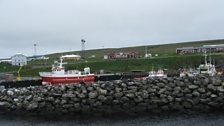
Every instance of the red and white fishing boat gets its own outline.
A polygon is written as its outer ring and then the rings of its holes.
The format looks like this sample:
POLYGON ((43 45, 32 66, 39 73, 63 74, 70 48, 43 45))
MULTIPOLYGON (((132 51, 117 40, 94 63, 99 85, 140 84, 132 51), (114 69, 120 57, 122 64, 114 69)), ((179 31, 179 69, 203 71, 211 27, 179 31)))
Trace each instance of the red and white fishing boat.
POLYGON ((90 68, 88 67, 84 68, 84 71, 75 70, 71 70, 65 71, 64 67, 63 66, 63 60, 61 57, 60 64, 56 63, 53 65, 52 66, 52 72, 39 72, 39 74, 41 77, 43 81, 43 84, 67 84, 72 83, 89 82, 93 82, 95 78, 95 75, 90 73, 90 68))

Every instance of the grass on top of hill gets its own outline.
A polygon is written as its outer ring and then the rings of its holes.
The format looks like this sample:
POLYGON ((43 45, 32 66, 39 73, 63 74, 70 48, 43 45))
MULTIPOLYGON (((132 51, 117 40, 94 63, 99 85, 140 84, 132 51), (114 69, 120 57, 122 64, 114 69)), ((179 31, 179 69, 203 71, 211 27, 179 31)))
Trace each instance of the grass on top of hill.
MULTIPOLYGON (((176 55, 176 48, 187 47, 194 47, 206 45, 223 44, 224 44, 224 40, 208 40, 206 41, 201 41, 189 42, 177 43, 158 45, 149 45, 133 47, 115 48, 100 49, 86 50, 85 53, 86 58, 90 60, 102 60, 104 55, 115 52, 138 52, 140 57, 144 57, 146 50, 147 47, 148 52, 154 55, 157 54, 159 54, 159 56, 165 56, 176 55), (92 55, 95 55, 96 58, 91 58, 92 55)), ((81 54, 81 52, 79 51, 72 51, 72 52, 54 53, 56 54, 47 55, 54 59, 66 54, 81 54)))
MULTIPOLYGON (((204 57, 201 55, 183 55, 185 56, 181 56, 175 57, 176 56, 164 57, 158 57, 150 59, 133 59, 113 60, 103 60, 99 61, 79 62, 67 62, 69 63, 65 65, 66 70, 71 70, 75 69, 83 71, 84 67, 90 67, 92 72, 98 72, 103 69, 104 71, 109 72, 115 73, 120 72, 129 72, 133 70, 138 70, 149 71, 153 68, 154 70, 161 69, 177 70, 180 68, 197 68, 200 64, 204 62, 204 57)), ((51 71, 51 66, 43 67, 39 67, 33 68, 29 66, 25 67, 21 70, 21 76, 33 76, 37 77, 39 72, 44 72, 51 71)), ((224 63, 224 55, 222 54, 216 54, 211 57, 213 58, 217 66, 224 63)))
MULTIPOLYGON (((66 69, 76 69, 83 70, 84 66, 89 66, 92 71, 96 72, 102 69, 106 71, 115 72, 124 72, 134 70, 143 70, 148 71, 152 69, 152 67, 155 69, 163 68, 172 69, 178 69, 181 67, 196 67, 205 59, 201 54, 179 55, 175 54, 176 48, 185 47, 189 47, 207 45, 224 44, 224 40, 209 40, 211 41, 188 42, 182 43, 178 43, 159 45, 150 45, 134 47, 116 48, 103 49, 87 50, 85 52, 87 62, 83 60, 79 61, 68 60, 64 61, 69 64, 65 65, 66 69), (137 59, 115 60, 104 60, 103 57, 104 55, 113 52, 138 52, 140 57, 137 59), (158 57, 154 57, 150 59, 141 58, 144 57, 145 51, 147 47, 148 52, 154 55, 156 54, 160 55, 158 57), (91 58, 92 55, 95 55, 95 58, 91 58)), ((80 51, 76 51, 74 52, 69 52, 59 53, 48 55, 51 58, 48 60, 37 60, 28 62, 28 66, 22 68, 21 73, 22 76, 38 76, 38 72, 45 71, 50 71, 51 66, 57 58, 58 61, 61 55, 70 54, 80 54, 80 51)), ((12 66, 8 64, 0 63, 0 72, 14 73, 15 75, 19 68, 19 67, 12 66)), ((215 54, 212 54, 215 61, 222 61, 224 57, 223 53, 219 53, 215 54)))

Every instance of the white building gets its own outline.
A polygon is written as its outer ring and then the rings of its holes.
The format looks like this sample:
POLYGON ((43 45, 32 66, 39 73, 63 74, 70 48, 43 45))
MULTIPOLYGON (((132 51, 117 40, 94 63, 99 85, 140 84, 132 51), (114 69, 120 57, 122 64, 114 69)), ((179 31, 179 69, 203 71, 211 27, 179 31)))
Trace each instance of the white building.
POLYGON ((65 55, 60 58, 66 59, 75 60, 80 60, 81 58, 81 56, 79 55, 75 55, 71 54, 73 55, 65 55))
POLYGON ((104 55, 104 59, 106 60, 110 58, 109 57, 108 55, 104 55))
POLYGON ((11 62, 11 59, 2 59, 1 58, 0 63, 7 63, 11 64, 12 60, 11 62))
POLYGON ((152 54, 148 53, 149 54, 145 54, 145 58, 151 58, 152 56, 152 54))
POLYGON ((23 66, 27 65, 27 57, 22 54, 17 54, 11 57, 12 65, 15 66, 23 66))
POLYGON ((50 57, 46 57, 43 55, 35 55, 37 56, 33 56, 27 57, 28 62, 29 61, 36 60, 48 60, 49 58, 50 57))

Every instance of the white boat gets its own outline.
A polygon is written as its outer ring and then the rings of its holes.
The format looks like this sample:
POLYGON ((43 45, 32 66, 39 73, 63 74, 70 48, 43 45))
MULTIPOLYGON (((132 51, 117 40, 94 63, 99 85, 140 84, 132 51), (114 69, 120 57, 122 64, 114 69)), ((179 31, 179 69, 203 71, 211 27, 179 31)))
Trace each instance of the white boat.
POLYGON ((150 71, 148 76, 149 78, 153 78, 156 77, 156 72, 154 71, 150 71))
POLYGON ((205 62, 204 64, 200 64, 198 68, 196 69, 192 69, 186 70, 185 68, 182 72, 181 70, 180 77, 182 77, 187 76, 192 77, 196 76, 200 74, 212 76, 215 76, 217 74, 216 70, 215 65, 212 64, 211 58, 210 56, 210 60, 208 63, 207 59, 207 55, 205 51, 205 59, 204 63, 205 62))
POLYGON ((205 51, 205 64, 201 64, 198 68, 199 74, 206 74, 210 76, 215 76, 217 72, 216 71, 215 65, 213 65, 211 60, 211 56, 210 55, 210 60, 208 63, 207 59, 207 55, 205 51))
POLYGON ((217 72, 216 73, 215 65, 213 65, 210 63, 206 64, 201 64, 198 69, 200 74, 206 74, 210 76, 215 76, 217 72))
POLYGON ((185 69, 183 69, 180 73, 180 77, 184 77, 189 76, 187 77, 192 77, 196 76, 200 74, 198 69, 194 69, 190 68, 189 70, 185 69))
POLYGON ((187 71, 187 75, 190 77, 193 77, 199 75, 200 74, 199 71, 194 69, 190 68, 188 72, 187 71))
POLYGON ((156 71, 153 70, 149 72, 148 78, 167 78, 167 74, 163 71, 165 70, 159 69, 160 70, 156 71))

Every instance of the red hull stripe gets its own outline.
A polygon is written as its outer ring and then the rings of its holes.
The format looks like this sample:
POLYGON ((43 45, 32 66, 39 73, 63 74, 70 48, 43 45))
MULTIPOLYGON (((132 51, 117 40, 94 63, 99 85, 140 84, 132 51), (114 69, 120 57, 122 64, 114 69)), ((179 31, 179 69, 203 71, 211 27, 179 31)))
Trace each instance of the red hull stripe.
POLYGON ((80 77, 42 77, 43 82, 45 82, 53 84, 64 84, 73 83, 88 82, 93 82, 95 78, 95 76, 82 76, 80 77))

